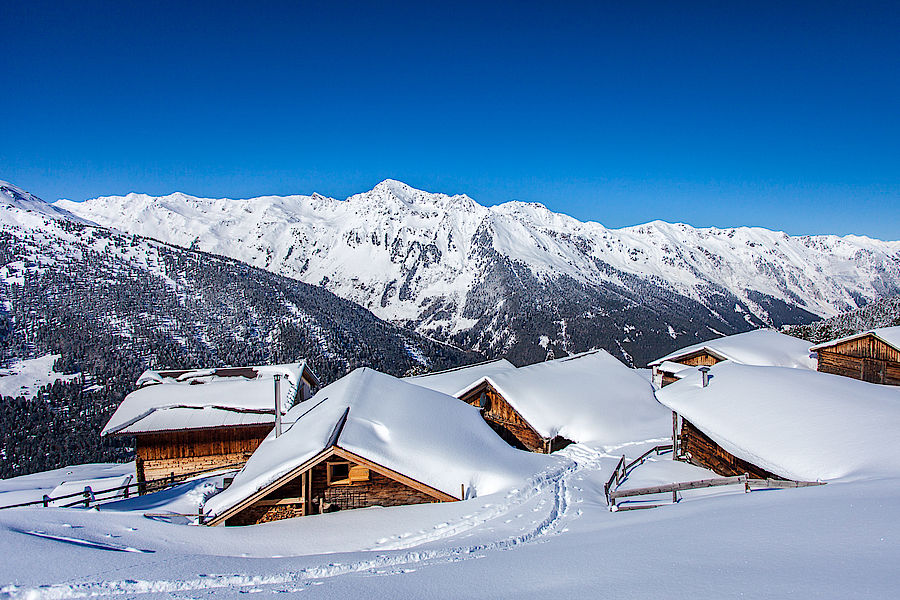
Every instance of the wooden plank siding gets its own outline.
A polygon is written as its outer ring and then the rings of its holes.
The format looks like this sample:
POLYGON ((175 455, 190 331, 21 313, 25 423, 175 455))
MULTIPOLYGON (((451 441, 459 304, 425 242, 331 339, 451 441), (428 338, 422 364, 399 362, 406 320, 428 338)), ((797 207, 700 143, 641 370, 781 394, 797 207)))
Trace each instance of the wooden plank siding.
POLYGON ((863 337, 818 349, 818 371, 839 375, 873 383, 892 385, 900 385, 900 351, 885 343, 871 334, 863 337))
POLYGON ((692 463, 711 470, 722 476, 732 476, 748 474, 753 478, 782 480, 783 478, 740 458, 736 457, 725 450, 686 419, 680 418, 681 424, 678 439, 679 459, 692 463))
POLYGON ((138 481, 144 481, 218 467, 245 463, 261 442, 272 429, 272 425, 228 427, 192 430, 180 430, 142 434, 136 435, 136 466, 138 481))
POLYGON ((723 360, 706 351, 701 351, 701 352, 693 354, 689 356, 673 360, 673 362, 690 366, 712 366, 723 360))
POLYGON ((540 453, 549 453, 565 447, 573 442, 561 436, 557 436, 551 439, 544 438, 534 428, 490 383, 485 382, 463 395, 460 399, 470 405, 481 408, 482 417, 501 438, 515 448, 540 453), (482 393, 484 397, 484 406, 482 409, 482 393))
POLYGON ((314 514, 375 506, 385 507, 458 500, 453 497, 338 447, 332 447, 299 470, 289 474, 280 482, 264 491, 264 495, 250 498, 248 502, 227 513, 210 524, 217 524, 223 521, 226 526, 249 525, 314 514), (367 472, 365 478, 350 478, 337 482, 329 480, 329 465, 349 464, 350 469, 359 469, 358 473, 367 472))

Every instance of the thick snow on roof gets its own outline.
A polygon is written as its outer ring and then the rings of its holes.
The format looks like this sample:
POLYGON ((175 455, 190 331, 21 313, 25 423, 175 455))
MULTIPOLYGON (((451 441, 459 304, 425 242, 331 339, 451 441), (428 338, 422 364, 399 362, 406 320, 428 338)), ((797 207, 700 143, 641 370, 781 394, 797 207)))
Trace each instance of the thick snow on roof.
POLYGON ((692 366, 666 360, 658 364, 659 371, 671 374, 676 376, 680 373, 694 368, 692 366))
POLYGON ((760 329, 708 341, 677 350, 650 363, 650 367, 659 365, 665 361, 673 361, 694 353, 705 350, 728 360, 747 365, 816 369, 816 360, 810 357, 809 342, 768 329, 760 329))
POLYGON ((797 480, 826 480, 899 475, 900 471, 900 454, 896 450, 896 442, 900 433, 900 388, 867 383, 844 377, 800 369, 748 366, 730 362, 723 362, 711 367, 709 385, 703 389, 698 371, 656 393, 660 402, 680 414, 730 453, 778 475, 797 480))
POLYGON ((517 368, 506 359, 498 359, 492 361, 448 370, 435 373, 405 378, 405 381, 443 393, 455 396, 461 391, 468 388, 472 383, 480 380, 484 377, 500 372, 512 371, 517 368))
POLYGON ((281 393, 281 406, 283 411, 292 406, 305 363, 289 364, 252 367, 257 373, 255 380, 244 377, 217 377, 209 371, 191 371, 192 376, 183 378, 160 377, 158 372, 148 370, 137 380, 144 385, 126 396, 103 430, 101 434, 146 432, 179 429, 190 429, 265 422, 274 422, 274 373, 282 374, 281 393), (253 417, 250 423, 235 423, 239 415, 225 415, 229 413, 253 413, 265 415, 265 419, 253 417))
POLYGON ((669 429, 670 415, 655 399, 652 384, 632 369, 627 367, 603 350, 594 350, 569 357, 538 363, 510 371, 499 372, 484 378, 544 437, 549 438, 560 435, 577 442, 596 442, 608 446, 640 440, 663 437, 669 429))
POLYGON ((866 331, 833 340, 813 346, 810 350, 813 351, 863 337, 871 334, 897 349, 900 350, 900 326, 894 326, 892 327, 887 327, 871 329, 866 331))
POLYGON ((411 384, 367 368, 361 368, 322 389, 311 399, 294 407, 285 417, 285 431, 277 439, 273 432, 265 439, 227 489, 206 502, 205 510, 213 516, 220 514, 326 449, 338 424, 349 406, 349 412, 336 442, 340 447, 455 497, 459 497, 461 483, 478 495, 489 494, 517 484, 551 463, 562 459, 518 451, 501 440, 480 417, 478 410, 450 396, 411 384))

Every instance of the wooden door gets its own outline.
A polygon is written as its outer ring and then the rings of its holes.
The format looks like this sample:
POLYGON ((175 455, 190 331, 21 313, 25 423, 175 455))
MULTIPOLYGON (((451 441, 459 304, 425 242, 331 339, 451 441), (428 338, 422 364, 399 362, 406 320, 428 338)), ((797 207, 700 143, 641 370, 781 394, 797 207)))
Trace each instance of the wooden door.
POLYGON ((885 361, 866 358, 863 362, 863 367, 862 380, 867 382, 883 384, 884 382, 885 366, 885 361))

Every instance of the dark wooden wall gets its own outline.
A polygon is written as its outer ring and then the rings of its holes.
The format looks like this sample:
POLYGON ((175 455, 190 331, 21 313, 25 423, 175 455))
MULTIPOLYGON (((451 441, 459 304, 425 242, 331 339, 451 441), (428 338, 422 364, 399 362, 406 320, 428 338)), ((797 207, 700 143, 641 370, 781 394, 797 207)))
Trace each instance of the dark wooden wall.
POLYGON ((688 461, 711 470, 722 476, 734 476, 748 473, 751 477, 764 479, 768 478, 779 479, 783 478, 744 460, 734 456, 725 450, 686 419, 682 419, 679 435, 679 443, 680 457, 688 461))
POLYGON ((303 495, 303 474, 299 474, 295 478, 271 492, 267 496, 226 521, 225 525, 249 525, 318 513, 322 511, 329 512, 374 506, 395 506, 438 502, 436 498, 370 469, 368 481, 329 485, 327 479, 327 463, 349 462, 342 458, 332 456, 315 465, 305 472, 310 476, 308 494, 303 495), (286 498, 292 498, 303 497, 304 503, 274 505, 270 502, 286 498))
POLYGON ((818 368, 820 372, 835 374, 873 383, 892 385, 900 385, 900 352, 872 336, 867 336, 818 350, 818 368))
POLYGON ((272 429, 272 425, 229 427, 210 429, 159 432, 136 435, 136 448, 138 479, 145 481, 173 475, 177 476, 187 473, 235 464, 244 464, 272 429))
MULTIPOLYGON (((500 437, 516 448, 542 453, 548 450, 546 441, 493 387, 486 383, 463 396, 461 400, 475 407, 480 407, 482 392, 486 397, 486 405, 482 411, 482 416, 500 437)), ((565 442, 558 442, 557 449, 564 446, 565 442)))

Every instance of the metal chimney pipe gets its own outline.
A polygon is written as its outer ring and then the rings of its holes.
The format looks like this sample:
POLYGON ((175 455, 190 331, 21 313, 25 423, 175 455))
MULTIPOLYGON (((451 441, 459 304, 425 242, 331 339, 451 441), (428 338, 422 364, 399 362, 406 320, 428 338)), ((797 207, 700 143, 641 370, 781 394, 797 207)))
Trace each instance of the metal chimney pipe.
POLYGON ((707 387, 709 382, 709 376, 708 374, 710 369, 706 366, 698 368, 701 373, 702 387, 707 387))
POLYGON ((281 374, 274 374, 274 384, 275 406, 275 434, 276 438, 280 436, 282 432, 281 407, 280 398, 281 398, 280 387, 281 374))

